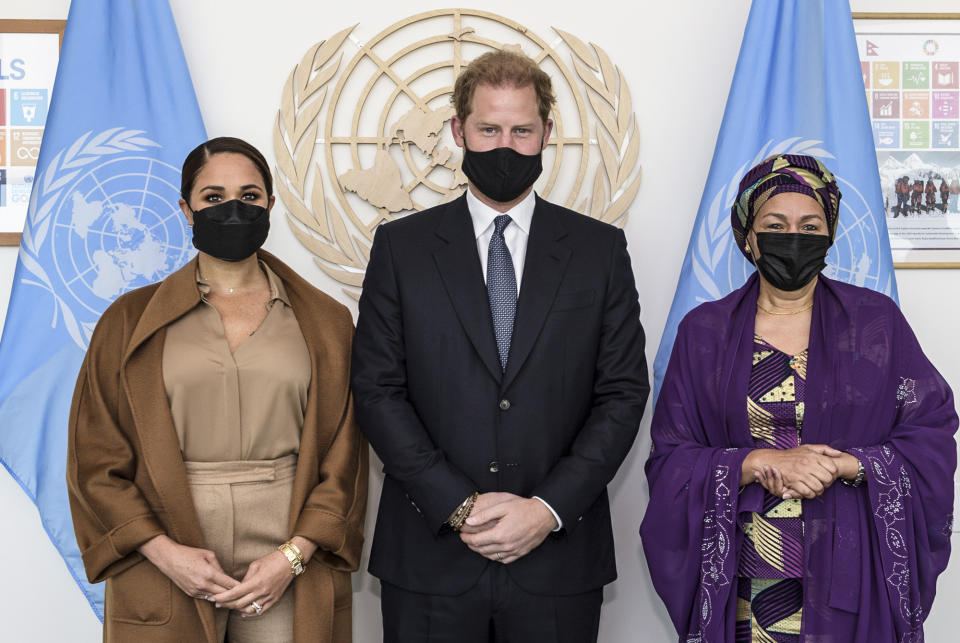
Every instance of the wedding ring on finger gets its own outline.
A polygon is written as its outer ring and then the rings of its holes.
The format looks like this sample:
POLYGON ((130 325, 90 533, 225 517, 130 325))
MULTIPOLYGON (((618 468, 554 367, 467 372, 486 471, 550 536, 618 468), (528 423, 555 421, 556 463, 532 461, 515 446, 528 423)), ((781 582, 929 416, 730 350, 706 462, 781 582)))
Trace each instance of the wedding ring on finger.
POLYGON ((496 556, 498 560, 502 562, 503 558, 502 553, 500 552, 496 552, 496 556))
POLYGON ((252 600, 251 605, 255 610, 258 616, 259 615, 261 614, 263 610, 262 606, 257 603, 258 602, 252 600))

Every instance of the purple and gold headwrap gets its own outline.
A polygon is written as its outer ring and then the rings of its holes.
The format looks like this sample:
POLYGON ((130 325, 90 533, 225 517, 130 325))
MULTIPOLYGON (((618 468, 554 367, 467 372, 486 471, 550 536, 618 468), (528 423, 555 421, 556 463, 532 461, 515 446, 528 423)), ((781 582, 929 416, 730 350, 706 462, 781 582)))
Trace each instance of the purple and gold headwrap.
POLYGON ((752 256, 746 249, 746 234, 752 227, 756 212, 774 195, 786 192, 796 192, 812 197, 820 204, 825 213, 831 242, 834 238, 837 228, 841 195, 834 175, 816 158, 804 155, 782 154, 769 157, 748 172, 740 182, 739 195, 731 209, 731 222, 736 243, 740 250, 749 261, 753 262, 752 256))

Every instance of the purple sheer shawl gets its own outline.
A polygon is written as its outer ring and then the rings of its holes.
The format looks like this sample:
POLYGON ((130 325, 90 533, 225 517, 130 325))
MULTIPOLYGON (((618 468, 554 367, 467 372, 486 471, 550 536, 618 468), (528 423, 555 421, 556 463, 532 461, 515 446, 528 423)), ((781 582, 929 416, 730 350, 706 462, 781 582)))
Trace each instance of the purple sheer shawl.
MULTIPOLYGON (((803 502, 805 545, 803 641, 822 643, 874 643, 923 641, 922 625, 933 600, 937 576, 945 569, 949 556, 958 419, 949 387, 925 356, 897 306, 886 296, 820 276, 815 293, 809 348, 803 443, 825 443, 858 456, 868 472, 865 484, 855 489, 835 482, 820 498, 803 502)), ((682 320, 653 418, 653 447, 646 468, 651 497, 640 531, 654 586, 664 601, 682 642, 718 643, 734 639, 737 562, 743 539, 742 514, 761 510, 763 490, 757 483, 738 489, 741 465, 752 444, 745 409, 751 364, 758 281, 755 273, 744 286, 721 300, 696 307, 682 320)))

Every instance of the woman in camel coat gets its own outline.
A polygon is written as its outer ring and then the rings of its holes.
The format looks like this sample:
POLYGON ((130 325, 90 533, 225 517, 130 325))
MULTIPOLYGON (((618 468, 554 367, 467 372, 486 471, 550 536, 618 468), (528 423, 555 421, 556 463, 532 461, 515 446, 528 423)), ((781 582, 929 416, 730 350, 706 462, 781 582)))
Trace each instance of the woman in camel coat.
MULTIPOLYGON (((163 281, 122 295, 101 317, 78 379, 71 413, 67 476, 75 530, 90 582, 106 581, 104 641, 156 642, 223 641, 228 622, 227 640, 289 640, 289 627, 284 635, 243 634, 243 627, 279 610, 282 603, 291 605, 293 641, 347 643, 351 638, 351 571, 357 569, 361 551, 367 484, 367 446, 354 423, 349 385, 349 364, 353 327, 348 310, 320 292, 270 254, 261 250, 244 259, 254 282, 246 292, 272 292, 271 304, 292 312, 306 347, 300 409, 299 444, 295 446, 284 502, 274 501, 284 517, 275 540, 243 565, 209 542, 233 509, 203 499, 203 468, 220 464, 186 462, 191 445, 182 434, 184 408, 171 384, 169 344, 182 321, 197 311, 215 316, 211 302, 221 314, 229 338, 231 326, 220 304, 234 288, 225 289, 218 299, 218 278, 236 274, 241 261, 214 263, 201 247, 201 255, 163 281), (276 549, 284 540, 301 544, 302 569, 296 574, 297 557, 276 549)), ((268 210, 273 201, 268 173, 236 139, 214 139, 201 154, 199 169, 184 167, 185 201, 180 202, 192 225, 202 211, 191 194, 193 180, 213 159, 252 160, 263 181, 261 199, 268 210)), ((269 315, 231 347, 237 356, 271 319, 269 315)), ((270 396, 264 401, 267 423, 280 412, 270 396)), ((230 189, 231 177, 213 181, 230 189)), ((249 517, 254 525, 276 519, 249 517)), ((222 195, 211 203, 227 202, 231 195, 222 195)))

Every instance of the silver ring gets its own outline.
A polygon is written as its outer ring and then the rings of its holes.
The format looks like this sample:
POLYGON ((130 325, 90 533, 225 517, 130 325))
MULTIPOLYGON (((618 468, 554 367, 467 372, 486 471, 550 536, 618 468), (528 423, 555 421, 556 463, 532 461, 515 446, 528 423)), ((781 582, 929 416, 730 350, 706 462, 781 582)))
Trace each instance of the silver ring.
POLYGON ((502 561, 503 559, 502 553, 500 552, 496 552, 496 556, 498 560, 498 561, 502 561))
POLYGON ((201 600, 207 600, 209 599, 209 595, 205 593, 201 596, 201 600))
POLYGON ((251 601, 251 605, 255 610, 258 615, 262 612, 263 609, 261 605, 260 605, 255 601, 251 601))

